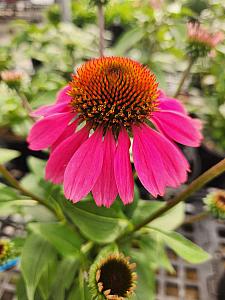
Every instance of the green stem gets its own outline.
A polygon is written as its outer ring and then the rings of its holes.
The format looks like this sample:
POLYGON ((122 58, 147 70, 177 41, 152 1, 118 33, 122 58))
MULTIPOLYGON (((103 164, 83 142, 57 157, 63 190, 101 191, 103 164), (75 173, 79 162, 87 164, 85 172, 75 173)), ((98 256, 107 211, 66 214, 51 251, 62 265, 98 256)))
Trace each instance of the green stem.
POLYGON ((193 65, 195 61, 195 59, 191 58, 190 57, 189 62, 187 68, 184 72, 181 78, 180 82, 176 91, 174 95, 175 98, 178 97, 182 89, 184 83, 188 76, 193 65))
POLYGON ((145 226, 147 225, 154 220, 161 216, 179 203, 186 200, 194 193, 200 189, 206 184, 216 177, 223 173, 225 170, 225 158, 218 163, 209 169, 192 182, 188 187, 179 194, 173 199, 169 201, 162 207, 138 224, 134 226, 132 230, 128 233, 127 232, 119 237, 117 240, 120 240, 124 238, 127 234, 130 235, 135 232, 141 229, 145 226))
POLYGON ((35 200, 50 210, 55 214, 59 221, 65 221, 65 218, 61 211, 55 209, 50 205, 43 199, 37 196, 31 192, 22 187, 20 184, 10 173, 4 166, 0 164, 0 172, 10 185, 16 189, 23 195, 33 199, 34 200, 35 200))
POLYGON ((104 20, 104 16, 103 5, 104 4, 100 3, 98 5, 98 14, 99 30, 99 54, 101 57, 104 56, 104 25, 105 27, 104 20))
POLYGON ((200 213, 186 218, 182 224, 183 225, 188 224, 192 224, 199 221, 203 220, 209 216, 209 211, 204 211, 200 213))
POLYGON ((18 95, 22 102, 22 104, 28 115, 33 122, 37 121, 35 120, 37 119, 31 116, 32 109, 28 100, 24 93, 23 93, 17 89, 15 89, 17 94, 18 95))

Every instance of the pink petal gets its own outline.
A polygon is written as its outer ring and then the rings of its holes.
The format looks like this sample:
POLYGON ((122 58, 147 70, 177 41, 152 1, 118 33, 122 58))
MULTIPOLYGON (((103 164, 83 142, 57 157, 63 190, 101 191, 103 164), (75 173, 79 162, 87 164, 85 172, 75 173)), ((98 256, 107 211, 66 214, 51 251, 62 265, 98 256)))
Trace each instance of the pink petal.
POLYGON ((172 111, 160 110, 162 111, 154 112, 153 116, 151 120, 158 129, 164 134, 171 139, 177 142, 188 146, 197 147, 199 146, 202 139, 202 136, 200 132, 196 127, 196 125, 191 118, 185 115, 178 112, 172 111))
POLYGON ((194 125, 197 130, 202 130, 203 129, 203 125, 202 121, 196 118, 194 119, 192 118, 193 125, 194 125))
POLYGON ((145 188, 154 196, 163 195, 165 187, 168 186, 176 187, 187 180, 187 171, 189 171, 189 165, 185 158, 177 147, 172 144, 168 139, 148 126, 144 124, 141 127, 133 126, 134 137, 133 148, 134 165, 140 179, 145 188))
POLYGON ((57 146, 62 143, 62 142, 73 134, 74 134, 78 124, 79 120, 78 119, 74 121, 73 120, 72 124, 70 124, 65 128, 63 132, 58 138, 51 146, 51 151, 54 151, 57 146))
POLYGON ((83 143, 75 153, 69 163, 66 169, 64 176, 64 186, 65 196, 70 199, 74 202, 78 201, 84 197, 91 191, 95 184, 101 172, 102 168, 104 151, 103 150, 102 135, 103 137, 102 129, 97 129, 91 137, 83 143))
POLYGON ((63 182, 63 178, 65 170, 71 158, 84 141, 88 138, 89 130, 85 127, 81 129, 81 130, 74 134, 69 137, 60 144, 51 154, 46 166, 46 179, 51 181, 56 184, 61 183, 63 182))
POLYGON ((63 102, 70 103, 72 99, 71 96, 68 95, 68 93, 70 90, 70 86, 67 85, 58 92, 56 102, 58 104, 63 102))
POLYGON ((162 100, 159 103, 158 107, 163 110, 177 111, 178 112, 186 115, 187 113, 187 112, 184 107, 178 100, 171 98, 166 98, 162 100))
POLYGON ((67 113, 60 113, 49 116, 35 123, 31 129, 28 137, 27 140, 29 144, 29 148, 33 150, 40 150, 48 147, 54 143, 63 132, 66 127, 72 118, 71 114, 67 113))
POLYGON ((124 204, 127 204, 132 202, 133 201, 134 193, 134 182, 130 160, 129 150, 130 146, 130 140, 128 135, 125 129, 121 129, 121 130, 118 137, 118 143, 115 156, 114 165, 114 169, 116 182, 120 198, 121 198, 124 204))
POLYGON ((103 146, 104 150, 104 154, 102 170, 100 175, 95 185, 92 190, 93 195, 96 203, 99 206, 103 205, 109 208, 114 201, 118 193, 115 179, 114 170, 114 158, 115 154, 116 146, 115 140, 111 130, 108 130, 104 138, 103 146))
POLYGON ((164 195, 167 178, 161 157, 161 156, 154 144, 149 142, 151 137, 148 132, 142 124, 142 127, 134 126, 133 127, 134 140, 133 143, 133 155, 135 168, 140 180, 145 188, 155 197, 158 195, 164 195))
POLYGON ((180 101, 174 98, 171 98, 167 97, 165 93, 161 90, 160 91, 158 99, 159 101, 159 105, 158 107, 163 110, 173 110, 184 114, 188 114, 187 113, 185 108, 180 101))
POLYGON ((31 113, 31 116, 35 117, 42 116, 48 116, 56 113, 60 113, 68 111, 70 111, 70 110, 69 106, 65 103, 58 103, 60 104, 56 104, 43 106, 39 108, 31 113))

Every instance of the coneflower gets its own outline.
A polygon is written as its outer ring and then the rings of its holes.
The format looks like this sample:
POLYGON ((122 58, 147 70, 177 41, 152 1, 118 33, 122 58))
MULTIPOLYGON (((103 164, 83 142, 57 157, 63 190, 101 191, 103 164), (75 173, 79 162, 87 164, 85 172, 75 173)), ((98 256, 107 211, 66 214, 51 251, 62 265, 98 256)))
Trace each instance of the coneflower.
POLYGON ((66 197, 74 202, 81 200, 91 191, 97 205, 109 207, 113 203, 118 193, 124 204, 132 203, 134 192, 134 182, 130 158, 130 139, 133 138, 133 144, 132 148, 134 165, 140 180, 145 187, 154 197, 164 194, 166 186, 175 187, 186 181, 189 165, 179 149, 175 146, 174 142, 194 147, 199 146, 202 136, 200 132, 199 121, 194 120, 188 116, 184 108, 178 100, 169 98, 159 90, 155 75, 149 69, 137 62, 128 58, 116 57, 102 57, 84 63, 72 77, 72 81, 59 94, 55 104, 41 107, 32 114, 38 116, 44 116, 32 128, 28 137, 29 147, 34 150, 40 150, 48 147, 52 150, 46 168, 46 178, 56 184, 63 183, 66 197))

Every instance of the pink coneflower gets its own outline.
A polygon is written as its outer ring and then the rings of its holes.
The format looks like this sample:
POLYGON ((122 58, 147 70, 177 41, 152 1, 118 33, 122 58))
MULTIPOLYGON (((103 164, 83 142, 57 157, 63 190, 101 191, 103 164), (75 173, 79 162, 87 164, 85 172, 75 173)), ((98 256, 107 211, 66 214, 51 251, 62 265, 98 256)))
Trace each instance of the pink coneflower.
POLYGON ((23 72, 14 70, 4 70, 6 71, 2 71, 0 74, 1 79, 7 83, 9 87, 15 87, 19 86, 24 75, 23 72))
POLYGON ((224 40, 224 35, 222 32, 218 32, 213 34, 211 33, 200 25, 199 22, 189 22, 187 26, 188 32, 189 49, 192 53, 190 54, 197 56, 197 57, 206 56, 210 51, 212 55, 213 48, 215 48, 218 44, 224 40))
POLYGON ((134 165, 140 180, 147 190, 154 196, 163 195, 167 186, 176 187, 187 180, 188 163, 178 148, 174 145, 173 141, 186 145, 195 147, 199 146, 202 137, 199 131, 199 123, 188 116, 182 105, 175 99, 170 99, 158 90, 158 85, 154 74, 141 64, 128 58, 114 57, 104 57, 89 61, 82 65, 73 76, 71 83, 58 93, 56 104, 39 108, 32 114, 44 116, 32 128, 28 137, 29 147, 34 150, 38 150, 51 147, 51 152, 46 169, 46 178, 56 184, 63 183, 66 197, 74 202, 81 200, 91 191, 97 204, 109 207, 113 202, 118 194, 125 205, 133 201, 134 183, 130 158, 130 138, 133 137, 133 144, 132 148, 134 165))

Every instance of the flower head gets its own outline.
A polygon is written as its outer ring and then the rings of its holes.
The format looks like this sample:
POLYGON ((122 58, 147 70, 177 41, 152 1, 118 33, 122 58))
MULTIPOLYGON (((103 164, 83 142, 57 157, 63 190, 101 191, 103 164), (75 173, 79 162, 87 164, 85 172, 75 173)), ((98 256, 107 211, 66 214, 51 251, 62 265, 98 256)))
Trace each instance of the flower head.
POLYGON ((130 263, 128 258, 125 257, 121 254, 117 254, 112 254, 103 259, 98 263, 93 265, 90 271, 89 282, 90 287, 92 291, 94 297, 99 297, 96 299, 124 300, 128 298, 133 294, 136 284, 137 274, 133 271, 135 267, 135 263, 130 263))
POLYGON ((211 212, 214 217, 221 219, 225 219, 225 190, 217 190, 208 194, 204 201, 207 206, 208 210, 211 212))
POLYGON ((18 87, 20 85, 23 75, 23 73, 19 71, 10 70, 12 71, 5 70, 7 71, 2 71, 0 75, 1 75, 1 79, 7 83, 9 87, 14 88, 18 87))
POLYGON ((15 256, 14 255, 13 245, 9 240, 5 239, 0 239, 0 265, 4 264, 6 261, 15 256))
POLYGON ((221 42, 224 40, 224 35, 222 32, 218 32, 214 34, 211 33, 207 30, 201 27, 199 22, 195 21, 196 22, 189 22, 187 26, 188 32, 188 48, 187 50, 189 55, 193 57, 193 58, 204 57, 209 53, 213 54, 212 53, 213 49, 221 42))
POLYGON ((39 150, 51 146, 51 152, 46 169, 46 178, 56 184, 63 183, 66 197, 76 203, 91 191, 97 204, 109 207, 113 203, 118 193, 124 204, 132 202, 134 190, 134 182, 130 160, 130 137, 133 137, 133 146, 132 150, 135 169, 143 185, 154 196, 163 195, 167 186, 175 187, 186 181, 189 165, 173 141, 193 147, 199 146, 201 138, 199 122, 190 118, 182 105, 175 99, 169 98, 158 89, 158 85, 154 74, 141 64, 128 58, 114 57, 104 57, 89 61, 82 65, 73 76, 71 83, 58 93, 56 104, 39 108, 32 114, 44 116, 32 128, 28 137, 29 147, 34 150, 39 150))

